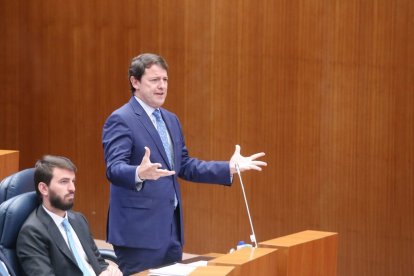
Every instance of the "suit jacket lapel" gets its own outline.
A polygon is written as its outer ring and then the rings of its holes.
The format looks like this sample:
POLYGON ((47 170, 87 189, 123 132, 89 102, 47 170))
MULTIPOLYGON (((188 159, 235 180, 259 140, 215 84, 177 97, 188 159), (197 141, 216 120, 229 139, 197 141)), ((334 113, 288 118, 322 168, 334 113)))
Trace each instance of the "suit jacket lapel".
POLYGON ((95 253, 92 249, 90 245, 90 241, 89 232, 85 232, 85 231, 79 221, 71 212, 68 212, 68 218, 71 225, 79 239, 81 243, 89 262, 93 269, 95 270, 95 266, 99 264, 95 264, 95 253))
POLYGON ((70 250, 61 233, 51 217, 45 212, 41 204, 38 208, 38 216, 41 221, 45 224, 51 237, 53 241, 55 241, 56 245, 61 251, 64 255, 68 257, 76 266, 77 264, 76 259, 70 250))
MULTIPOLYGON (((159 135, 151 120, 145 111, 142 107, 134 97, 132 97, 129 102, 138 118, 141 122, 147 131, 150 135, 162 156, 169 169, 172 169, 170 164, 169 163, 168 158, 159 135)), ((171 128, 171 124, 168 119, 163 118, 168 130, 172 141, 172 146, 174 143, 170 128, 171 128)), ((163 114, 162 110, 161 109, 161 114, 163 114)))

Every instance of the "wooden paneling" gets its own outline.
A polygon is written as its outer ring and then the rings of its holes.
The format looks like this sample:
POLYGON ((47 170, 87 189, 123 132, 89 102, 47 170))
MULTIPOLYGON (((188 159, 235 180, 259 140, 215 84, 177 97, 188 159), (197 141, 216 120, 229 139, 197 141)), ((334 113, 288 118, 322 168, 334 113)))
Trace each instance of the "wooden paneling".
POLYGON ((0 150, 0 182, 6 177, 15 173, 18 172, 19 168, 19 153, 18 151, 8 150, 0 150))
MULTIPOLYGON (((269 165, 262 173, 248 172, 243 174, 258 241, 309 229, 339 232, 338 275, 409 275, 414 273, 411 256, 414 245, 414 169, 414 2, 409 0, 326 1, 318 0, 254 0, 101 1, 24 1, 0 1, 0 147, 20 150, 20 168, 31 167, 44 153, 67 155, 79 167, 76 208, 86 214, 96 237, 104 239, 109 188, 106 180, 101 141, 101 130, 106 117, 130 97, 127 74, 130 58, 142 52, 155 52, 165 56, 170 66, 169 94, 166 105, 181 118, 191 154, 204 159, 229 160, 236 144, 240 144, 245 155, 264 150, 269 165)), ((182 183, 185 210, 186 251, 194 253, 225 252, 241 239, 248 240, 250 229, 237 178, 232 188, 182 183)))

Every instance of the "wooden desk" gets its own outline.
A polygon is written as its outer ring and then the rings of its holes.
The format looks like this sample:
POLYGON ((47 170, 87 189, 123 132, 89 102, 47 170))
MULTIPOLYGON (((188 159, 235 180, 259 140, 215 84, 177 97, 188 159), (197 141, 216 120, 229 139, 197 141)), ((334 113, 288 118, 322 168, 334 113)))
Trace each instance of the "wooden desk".
MULTIPOLYGON (((278 250, 269 248, 243 248, 243 249, 227 254, 211 253, 188 259, 183 261, 183 263, 188 263, 203 260, 209 260, 207 267, 198 267, 189 275, 194 276, 231 276, 262 275, 270 276, 274 275, 274 267, 273 263, 275 262, 276 258, 275 254, 278 250)), ((149 276, 149 270, 148 270, 132 275, 135 276, 149 276)))
MULTIPOLYGON (((215 253, 210 253, 203 255, 186 254, 185 253, 183 257, 191 255, 194 256, 187 259, 183 259, 180 263, 190 263, 198 261, 207 261, 217 257, 225 254, 215 253)), ((222 269, 218 268, 220 269, 201 269, 196 272, 202 274, 196 274, 196 276, 200 276, 207 272, 215 273, 217 274, 211 274, 216 276, 227 275, 233 275, 231 274, 227 274, 225 273, 229 273, 227 268, 222 269)), ((131 275, 134 276, 148 276, 150 272, 149 273, 150 269, 131 275)), ((195 272, 194 270, 193 273, 195 272)), ((205 274, 208 275, 210 274, 205 274)))
MULTIPOLYGON (((233 266, 205 266, 203 267, 197 267, 193 272, 188 275, 193 276, 236 276, 240 274, 234 274, 235 267, 233 266)), ((133 276, 146 276, 150 275, 149 269, 132 275, 133 276)))
POLYGON ((19 169, 19 153, 18 151, 10 150, 0 150, 0 181, 4 179, 6 177, 18 171, 19 169))
POLYGON ((193 272, 188 275, 192 276, 235 276, 235 267, 233 266, 206 266, 204 267, 200 267, 196 268, 193 272))
POLYGON ((300 276, 304 275, 309 276, 332 276, 337 274, 337 258, 338 234, 333 232, 325 232, 309 230, 308 230, 258 243, 259 247, 276 248, 279 250, 278 258, 274 266, 277 271, 277 276, 300 276))
POLYGON ((270 276, 272 275, 276 275, 275 263, 277 259, 277 249, 267 248, 244 248, 231 253, 227 254, 214 259, 208 262, 208 265, 230 266, 234 266, 235 268, 232 275, 239 276, 253 275, 257 276, 262 275, 270 276))
MULTIPOLYGON (((212 275, 251 276, 271 275, 284 276, 331 276, 336 275, 337 265, 337 257, 338 233, 309 230, 289 235, 259 243, 259 248, 246 248, 227 254, 222 254, 212 253, 192 258, 182 262, 191 262, 208 259, 208 266, 205 268, 198 268, 189 275, 196 276, 212 275), (221 268, 223 267, 231 267, 231 269, 221 268)), ((145 271, 134 275, 147 276, 149 272, 145 271)))

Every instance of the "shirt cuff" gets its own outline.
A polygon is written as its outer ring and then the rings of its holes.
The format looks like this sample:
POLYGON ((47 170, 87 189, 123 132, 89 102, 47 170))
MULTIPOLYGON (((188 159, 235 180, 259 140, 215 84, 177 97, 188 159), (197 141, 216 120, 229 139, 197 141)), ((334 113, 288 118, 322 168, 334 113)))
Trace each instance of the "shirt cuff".
POLYGON ((138 175, 138 171, 140 167, 141 166, 137 166, 136 170, 135 179, 135 183, 137 183, 142 182, 140 183, 144 182, 144 180, 140 179, 138 175))
POLYGON ((135 179, 135 186, 137 191, 140 191, 142 188, 144 180, 140 179, 140 177, 138 175, 138 171, 140 167, 139 165, 136 170, 135 179))

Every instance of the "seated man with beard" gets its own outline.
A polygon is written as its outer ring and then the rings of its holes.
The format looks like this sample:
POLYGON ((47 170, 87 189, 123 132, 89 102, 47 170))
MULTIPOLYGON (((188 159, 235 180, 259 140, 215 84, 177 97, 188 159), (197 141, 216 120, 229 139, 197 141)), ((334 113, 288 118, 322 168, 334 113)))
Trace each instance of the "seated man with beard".
POLYGON ((42 202, 29 216, 20 230, 16 245, 18 258, 26 275, 69 275, 123 275, 117 267, 108 265, 100 254, 90 232, 86 218, 80 213, 70 210, 74 204, 75 192, 75 179, 76 167, 68 158, 48 155, 36 163, 34 176, 36 192, 42 202))

